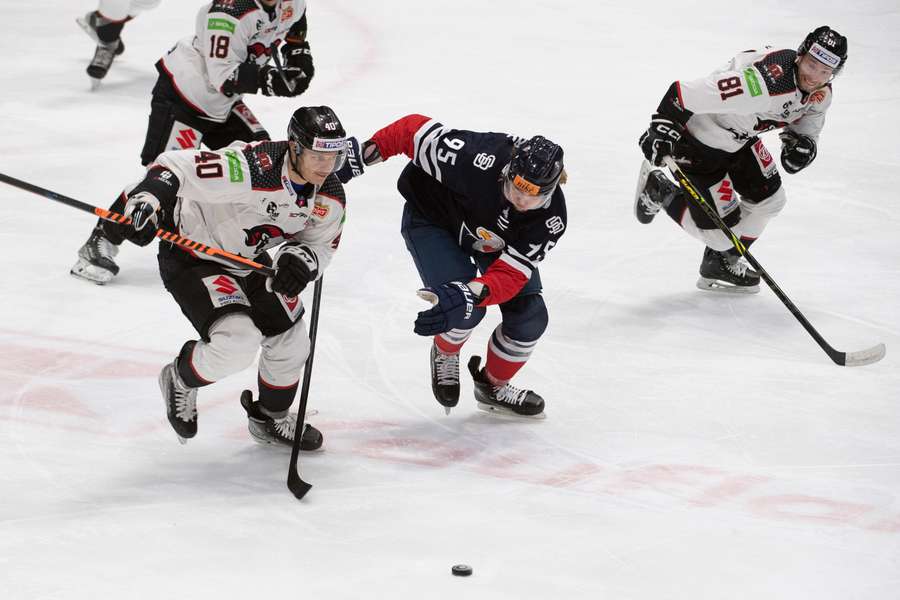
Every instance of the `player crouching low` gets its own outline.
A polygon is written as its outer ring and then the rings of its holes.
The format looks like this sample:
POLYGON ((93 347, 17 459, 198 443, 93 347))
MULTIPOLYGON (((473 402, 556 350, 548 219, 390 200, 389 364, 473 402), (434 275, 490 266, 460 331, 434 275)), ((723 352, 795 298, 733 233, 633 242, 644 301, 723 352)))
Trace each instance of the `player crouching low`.
MULTIPOLYGON (((321 275, 338 247, 344 216, 345 199, 342 185, 333 174, 346 160, 346 137, 339 119, 329 107, 305 107, 294 112, 288 130, 288 142, 236 143, 218 152, 194 150, 163 152, 149 168, 146 177, 127 194, 126 213, 132 220, 122 235, 141 246, 152 240, 159 224, 164 228, 277 269, 271 280, 256 271, 241 271, 216 261, 214 257, 186 253, 165 241, 159 243, 158 258, 161 280, 201 338, 185 342, 176 359, 161 370, 159 381, 169 421, 182 443, 197 434, 197 390, 252 365, 259 351, 257 401, 248 390, 241 397, 253 439, 265 443, 292 445, 297 421, 290 411, 310 346, 299 292, 321 275), (266 251, 278 248, 273 260, 266 251)), ((301 450, 313 450, 322 446, 323 435, 308 423, 302 433, 301 450)))
POLYGON ((459 401, 459 352, 491 305, 499 305, 503 322, 495 329, 488 344, 485 368, 481 368, 481 357, 473 356, 467 364, 474 381, 475 397, 481 409, 528 417, 544 417, 544 399, 533 391, 515 387, 509 382, 526 363, 548 325, 548 312, 541 294, 542 286, 537 266, 565 232, 567 215, 564 195, 558 184, 563 177, 563 149, 540 135, 527 140, 500 133, 484 133, 451 128, 422 115, 408 115, 376 132, 361 148, 352 137, 349 164, 338 176, 345 181, 362 172, 365 167, 402 153, 411 159, 398 180, 398 190, 405 200, 400 230, 425 287, 418 294, 434 306, 419 313, 414 325, 415 334, 434 337, 430 354, 433 395, 448 413, 459 401))
POLYGON ((769 220, 779 214, 787 201, 775 160, 758 136, 765 131, 781 129, 781 165, 791 175, 809 166, 817 156, 817 142, 833 97, 831 82, 847 61, 847 39, 826 25, 809 33, 796 51, 789 49, 742 52, 725 67, 700 80, 672 82, 639 143, 646 158, 642 165, 635 197, 635 215, 642 224, 650 223, 662 209, 689 234, 706 244, 697 285, 700 289, 750 293, 758 292, 760 278, 709 215, 658 169, 670 155, 712 208, 747 248, 761 235, 769 220))

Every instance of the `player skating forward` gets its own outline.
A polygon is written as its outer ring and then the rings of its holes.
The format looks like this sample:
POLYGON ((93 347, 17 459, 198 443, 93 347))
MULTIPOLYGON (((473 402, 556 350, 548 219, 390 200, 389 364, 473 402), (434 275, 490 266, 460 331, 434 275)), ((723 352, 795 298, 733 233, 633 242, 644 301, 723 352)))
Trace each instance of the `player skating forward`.
POLYGON ((847 61, 847 39, 826 25, 809 33, 796 51, 789 49, 744 52, 704 79, 673 82, 662 99, 648 129, 638 141, 647 160, 642 165, 635 197, 635 211, 638 221, 649 224, 661 208, 683 229, 706 244, 701 266, 698 288, 743 292, 758 292, 760 278, 739 255, 731 242, 704 212, 659 170, 652 167, 661 165, 664 156, 671 156, 747 247, 760 236, 769 220, 779 213, 787 201, 776 162, 757 135, 765 131, 781 129, 781 165, 791 175, 808 166, 817 156, 817 143, 832 97, 831 82, 847 61))
MULTIPOLYGON (((196 35, 184 38, 155 64, 160 75, 152 92, 151 109, 145 141, 141 155, 142 165, 149 165, 162 151, 205 147, 212 149, 222 148, 237 140, 245 141, 268 140, 270 136, 243 101, 243 94, 261 93, 268 96, 296 96, 306 90, 314 73, 313 65, 306 36, 305 0, 216 0, 202 6, 197 14, 196 35), (279 52, 283 58, 283 71, 268 63, 273 52, 279 52)), ((100 220, 88 240, 78 251, 78 260, 71 270, 72 275, 100 284, 110 281, 120 270, 114 261, 123 237, 118 225, 100 220)), ((124 202, 120 198, 110 209, 121 214, 124 202)))
MULTIPOLYGON (((563 176, 563 148, 539 135, 525 141, 503 133, 483 133, 451 128, 425 116, 411 114, 379 130, 362 146, 362 162, 347 163, 342 178, 361 173, 364 167, 402 153, 411 159, 398 180, 398 190, 405 200, 401 231, 425 287, 419 294, 435 306, 418 314, 413 330, 419 335, 434 336, 431 352, 431 371, 434 396, 448 410, 459 402, 459 352, 485 314, 488 305, 499 305, 503 321, 494 331, 489 342, 485 368, 480 368, 480 357, 473 356, 468 365, 475 382, 475 395, 482 409, 507 411, 520 416, 543 416, 544 400, 535 392, 514 387, 509 382, 529 358, 548 323, 548 312, 541 294, 541 282, 537 267, 567 229, 565 197, 558 184, 563 176)), ((351 144, 351 159, 357 154, 358 145, 351 144)))
MULTIPOLYGON (((193 256, 161 240, 158 257, 161 279, 201 338, 185 342, 175 361, 163 368, 159 380, 167 409, 168 419, 182 442, 197 434, 197 389, 251 366, 258 351, 258 401, 246 390, 240 400, 248 412, 250 433, 258 442, 292 444, 297 420, 289 412, 309 346, 299 293, 324 272, 337 248, 342 230, 345 202, 342 184, 332 174, 346 159, 345 130, 329 107, 309 107, 296 110, 288 127, 288 142, 236 143, 218 152, 191 150, 163 152, 149 168, 144 179, 126 193, 125 212, 134 222, 122 230, 126 238, 142 246, 150 242, 159 226, 195 240, 276 268, 275 277, 269 280, 257 272, 240 271, 205 256, 193 256), (278 247, 273 261, 266 251, 278 247)), ((301 440, 303 450, 317 449, 322 443, 322 434, 308 425, 301 440)))
POLYGON ((121 39, 121 32, 125 24, 143 11, 155 8, 161 0, 99 0, 97 10, 86 13, 83 17, 76 18, 77 22, 82 28, 97 44, 94 55, 86 71, 92 81, 92 88, 96 88, 100 81, 105 77, 113 62, 114 58, 124 52, 124 44, 121 39))

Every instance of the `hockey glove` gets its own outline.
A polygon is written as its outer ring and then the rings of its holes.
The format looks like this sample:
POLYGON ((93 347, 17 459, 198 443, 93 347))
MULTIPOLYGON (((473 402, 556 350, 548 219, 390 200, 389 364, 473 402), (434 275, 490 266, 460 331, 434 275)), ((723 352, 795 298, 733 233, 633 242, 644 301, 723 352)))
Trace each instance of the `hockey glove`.
POLYGON ((300 44, 289 43, 281 47, 285 70, 289 68, 295 68, 300 70, 306 76, 293 80, 296 81, 294 93, 298 95, 306 90, 314 75, 315 71, 311 54, 308 42, 304 42, 300 44))
POLYGON ((788 130, 784 130, 779 136, 782 142, 781 159, 782 167, 790 174, 794 174, 808 166, 815 158, 817 154, 817 146, 815 140, 810 137, 788 130))
POLYGON ((318 275, 317 261, 312 251, 302 245, 292 244, 286 244, 280 249, 275 258, 276 272, 273 278, 267 281, 267 287, 270 291, 282 294, 287 297, 295 297, 301 293, 308 283, 316 279, 318 275))
POLYGON ((452 281, 436 287, 427 287, 417 291, 419 297, 434 304, 431 309, 419 312, 414 325, 414 333, 424 336, 433 336, 456 328, 467 329, 474 327, 477 314, 475 310, 478 300, 468 285, 458 281, 452 281))
POLYGON ((283 67, 284 79, 281 75, 276 67, 271 65, 265 65, 259 69, 258 82, 260 92, 267 96, 291 97, 302 93, 308 86, 309 82, 306 73, 301 69, 294 67, 283 67))
POLYGON ((149 192, 143 191, 128 198, 123 215, 130 218, 131 222, 123 226, 122 235, 131 242, 142 247, 148 245, 154 238, 158 229, 158 219, 157 214, 160 204, 159 199, 149 192))
POLYGON ((639 139, 639 144, 646 159, 656 166, 662 166, 664 156, 676 157, 676 147, 682 139, 683 127, 679 124, 659 115, 654 115, 649 127, 639 139))

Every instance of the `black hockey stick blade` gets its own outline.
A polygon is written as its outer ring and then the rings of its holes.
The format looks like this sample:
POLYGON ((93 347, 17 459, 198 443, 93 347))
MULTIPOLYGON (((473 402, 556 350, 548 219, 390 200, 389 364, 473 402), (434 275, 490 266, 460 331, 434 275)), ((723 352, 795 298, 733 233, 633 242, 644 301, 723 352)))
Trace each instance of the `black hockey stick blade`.
POLYGON ((299 500, 303 498, 312 487, 312 485, 306 482, 300 477, 296 463, 292 461, 291 468, 288 475, 287 486, 293 495, 299 500))
POLYGON ((881 343, 870 348, 856 352, 842 353, 838 352, 836 356, 831 357, 837 364, 845 366, 861 366, 875 363, 883 359, 886 354, 886 348, 885 344, 881 343))

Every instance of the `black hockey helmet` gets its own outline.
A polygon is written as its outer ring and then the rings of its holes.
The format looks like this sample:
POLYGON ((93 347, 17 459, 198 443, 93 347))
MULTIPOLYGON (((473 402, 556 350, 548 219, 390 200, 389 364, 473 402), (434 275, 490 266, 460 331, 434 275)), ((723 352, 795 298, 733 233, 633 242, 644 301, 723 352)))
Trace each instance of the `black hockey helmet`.
POLYGON ((553 194, 559 182, 563 172, 563 149, 558 145, 542 136, 538 135, 517 145, 513 151, 510 161, 504 171, 504 185, 518 190, 530 196, 539 196, 546 200, 553 194))
POLYGON ((848 55, 848 43, 847 38, 828 26, 823 25, 810 32, 798 48, 797 53, 799 57, 808 53, 818 61, 833 69, 833 76, 837 75, 846 63, 848 55))
POLYGON ((337 153, 334 166, 332 171, 339 170, 346 160, 347 150, 347 140, 346 133, 340 121, 335 113, 330 107, 324 106, 317 107, 301 107, 294 112, 290 120, 287 131, 288 141, 295 145, 294 149, 299 159, 304 150, 327 153, 337 153))

